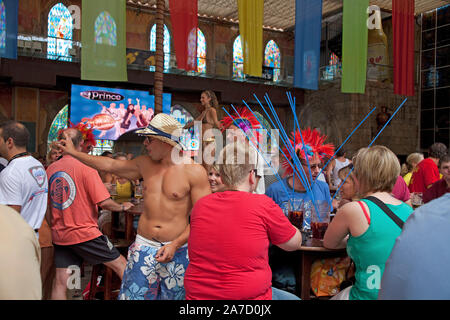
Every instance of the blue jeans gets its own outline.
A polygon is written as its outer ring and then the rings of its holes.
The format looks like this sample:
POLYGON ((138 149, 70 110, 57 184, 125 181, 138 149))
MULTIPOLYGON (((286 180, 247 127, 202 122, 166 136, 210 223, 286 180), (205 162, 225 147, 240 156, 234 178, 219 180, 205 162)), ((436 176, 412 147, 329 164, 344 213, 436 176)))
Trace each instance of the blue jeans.
POLYGON ((281 290, 274 287, 272 287, 272 300, 301 300, 300 298, 293 294, 286 291, 281 290))

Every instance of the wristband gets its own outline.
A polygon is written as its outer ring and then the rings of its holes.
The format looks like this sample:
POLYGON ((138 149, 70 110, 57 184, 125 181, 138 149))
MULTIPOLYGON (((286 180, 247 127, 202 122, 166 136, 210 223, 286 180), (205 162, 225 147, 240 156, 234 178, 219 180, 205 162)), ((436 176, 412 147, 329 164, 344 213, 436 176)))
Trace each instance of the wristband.
POLYGON ((124 204, 121 204, 121 207, 122 211, 125 211, 124 206, 124 204))

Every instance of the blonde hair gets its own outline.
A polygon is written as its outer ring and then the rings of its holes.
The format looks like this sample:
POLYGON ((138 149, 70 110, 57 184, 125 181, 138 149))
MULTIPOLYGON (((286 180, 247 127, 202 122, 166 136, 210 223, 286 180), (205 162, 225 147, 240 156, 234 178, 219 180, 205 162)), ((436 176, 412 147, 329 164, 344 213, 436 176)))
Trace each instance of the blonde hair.
POLYGON ((47 165, 51 164, 53 161, 52 162, 51 157, 52 153, 56 153, 59 152, 55 149, 51 148, 49 152, 47 153, 46 157, 46 161, 47 165))
POLYGON ((400 173, 400 164, 396 155, 391 150, 384 146, 372 146, 374 147, 360 149, 355 157, 354 168, 355 175, 360 183, 360 190, 358 190, 359 195, 363 196, 370 192, 391 192, 400 173))
MULTIPOLYGON (((353 165, 351 164, 341 168, 338 172, 338 176, 343 182, 353 167, 353 165)), ((354 172, 352 172, 349 176, 352 180, 353 182, 354 180, 354 172)))
POLYGON ((412 171, 415 163, 416 165, 424 159, 424 155, 420 153, 411 153, 406 159, 406 164, 403 164, 402 166, 401 175, 403 176, 412 171))
POLYGON ((250 161, 249 147, 247 144, 239 142, 234 142, 225 146, 220 153, 216 164, 220 175, 225 186, 229 189, 239 186, 247 177, 249 172, 255 169, 254 161, 250 161))
POLYGON ((219 106, 218 100, 214 92, 210 90, 206 90, 202 92, 202 93, 206 94, 211 100, 210 104, 211 104, 212 108, 213 107, 217 110, 219 106))

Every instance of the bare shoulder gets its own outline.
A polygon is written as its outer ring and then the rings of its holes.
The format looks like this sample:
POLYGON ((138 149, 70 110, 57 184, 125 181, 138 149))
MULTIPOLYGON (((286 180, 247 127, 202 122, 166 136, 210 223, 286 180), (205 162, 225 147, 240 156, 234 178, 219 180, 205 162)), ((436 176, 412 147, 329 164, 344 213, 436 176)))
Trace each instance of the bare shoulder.
POLYGON ((184 164, 184 169, 188 176, 194 179, 198 179, 203 177, 207 177, 207 172, 205 168, 203 166, 192 161, 192 163, 184 164))
POLYGON ((338 210, 337 214, 340 214, 341 216, 350 217, 361 212, 362 212, 361 206, 356 202, 358 201, 353 201, 345 204, 338 210))

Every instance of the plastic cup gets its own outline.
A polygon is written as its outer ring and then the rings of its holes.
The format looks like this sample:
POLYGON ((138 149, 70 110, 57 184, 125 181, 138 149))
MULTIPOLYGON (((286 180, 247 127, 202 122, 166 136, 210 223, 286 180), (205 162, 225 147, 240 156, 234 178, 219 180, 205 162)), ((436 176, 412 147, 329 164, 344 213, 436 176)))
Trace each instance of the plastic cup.
POLYGON ((315 206, 312 207, 311 212, 311 223, 312 237, 316 239, 323 240, 324 236, 329 224, 330 220, 330 214, 331 210, 329 203, 326 201, 316 201, 315 206))
POLYGON ((290 222, 300 230, 302 230, 303 224, 303 218, 304 214, 303 209, 302 203, 303 205, 303 200, 299 199, 291 199, 288 203, 288 218, 290 222))

